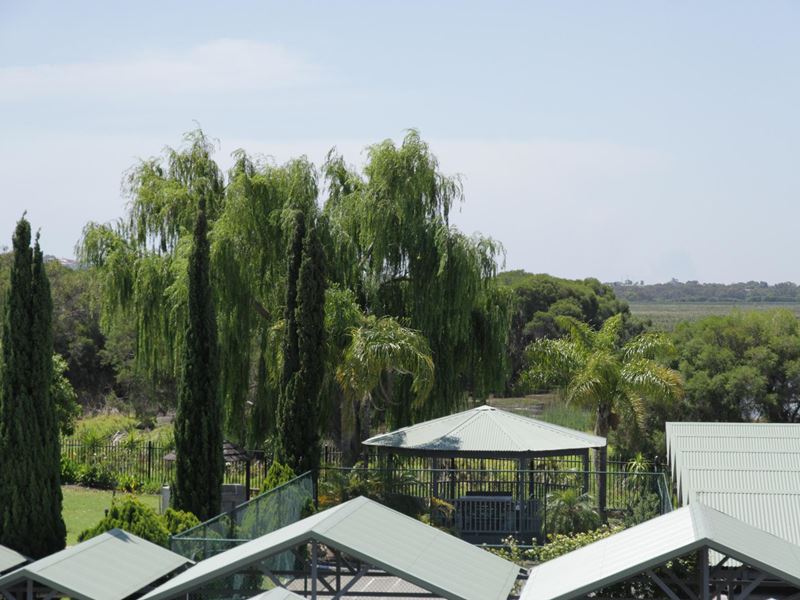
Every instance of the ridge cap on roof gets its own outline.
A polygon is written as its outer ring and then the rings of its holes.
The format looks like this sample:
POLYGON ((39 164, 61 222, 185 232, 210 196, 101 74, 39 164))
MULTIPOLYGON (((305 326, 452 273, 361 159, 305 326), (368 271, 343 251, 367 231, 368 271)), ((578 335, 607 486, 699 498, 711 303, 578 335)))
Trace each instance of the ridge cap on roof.
POLYGON ((374 501, 363 496, 359 496, 332 508, 340 509, 332 512, 324 518, 310 527, 309 532, 323 534, 336 525, 348 517, 359 508, 374 501))

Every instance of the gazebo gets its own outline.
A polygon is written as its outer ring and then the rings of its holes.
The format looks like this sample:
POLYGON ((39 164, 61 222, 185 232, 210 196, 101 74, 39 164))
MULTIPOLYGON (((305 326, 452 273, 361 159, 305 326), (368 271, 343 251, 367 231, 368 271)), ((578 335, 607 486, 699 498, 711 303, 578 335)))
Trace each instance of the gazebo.
POLYGON ((562 470, 581 471, 583 492, 590 489, 590 450, 598 454, 599 476, 596 490, 599 511, 605 511, 607 447, 604 438, 505 411, 487 405, 375 436, 362 443, 373 450, 379 462, 391 472, 397 468, 398 461, 414 465, 410 472, 426 470, 431 473, 430 497, 448 500, 454 504, 456 527, 462 536, 477 541, 494 541, 511 533, 527 537, 540 535, 541 515, 540 502, 552 488, 542 479, 543 461, 551 459, 546 466, 555 472, 562 470))

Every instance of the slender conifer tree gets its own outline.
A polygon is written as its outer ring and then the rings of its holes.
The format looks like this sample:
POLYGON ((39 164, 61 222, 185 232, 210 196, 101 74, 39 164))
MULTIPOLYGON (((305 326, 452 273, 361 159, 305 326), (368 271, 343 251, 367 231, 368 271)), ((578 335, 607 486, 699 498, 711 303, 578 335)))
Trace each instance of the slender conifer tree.
POLYGON ((59 430, 50 392, 52 373, 52 301, 42 253, 37 237, 35 248, 30 247, 31 232, 29 222, 23 217, 18 223, 13 238, 13 260, 10 275, 10 284, 3 323, 3 350, 0 365, 0 515, 0 543, 33 558, 43 557, 65 547, 66 532, 61 513, 59 430))
POLYGON ((205 202, 201 197, 194 230, 193 245, 189 260, 188 275, 188 318, 175 427, 176 453, 176 473, 174 501, 176 508, 194 513, 202 521, 219 514, 221 505, 221 489, 224 473, 224 463, 222 451, 222 435, 223 417, 218 381, 217 326, 210 282, 208 229, 205 202))
POLYGON ((305 234, 305 222, 303 214, 299 211, 296 213, 288 259, 286 296, 284 314, 283 365, 278 406, 276 441, 277 459, 295 468, 296 463, 294 451, 297 445, 297 429, 307 425, 298 422, 294 401, 295 397, 293 389, 295 384, 295 376, 300 367, 296 313, 298 283, 303 251, 303 242, 305 234))
POLYGON ((326 282, 324 252, 318 236, 316 225, 312 225, 307 230, 303 244, 303 255, 298 280, 296 315, 299 367, 294 377, 295 382, 292 390, 295 416, 295 429, 292 467, 299 473, 315 469, 319 466, 320 450, 319 422, 320 402, 319 396, 325 374, 325 296, 326 282))

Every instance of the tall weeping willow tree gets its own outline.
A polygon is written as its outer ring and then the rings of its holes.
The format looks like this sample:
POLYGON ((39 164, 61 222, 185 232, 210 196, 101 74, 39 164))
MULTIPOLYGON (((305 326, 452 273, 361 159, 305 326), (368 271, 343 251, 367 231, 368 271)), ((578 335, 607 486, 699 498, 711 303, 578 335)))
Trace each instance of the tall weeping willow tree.
POLYGON ((97 266, 102 280, 105 323, 122 317, 136 322, 136 355, 139 368, 151 374, 169 373, 176 377, 182 351, 187 298, 186 263, 191 243, 191 230, 199 194, 207 198, 211 248, 211 275, 218 317, 221 395, 224 399, 226 435, 249 444, 261 443, 276 427, 276 408, 283 375, 287 262, 296 213, 304 214, 306 226, 314 222, 327 258, 329 289, 325 296, 326 366, 321 397, 321 424, 338 435, 345 392, 334 374, 360 329, 377 326, 367 317, 390 318, 399 330, 419 335, 406 338, 436 363, 436 375, 423 403, 413 375, 389 366, 381 371, 375 413, 392 425, 449 412, 460 406, 469 395, 480 397, 503 381, 509 299, 492 284, 501 247, 490 239, 465 236, 449 224, 450 210, 463 198, 459 180, 441 175, 437 161, 415 131, 410 133, 399 147, 388 141, 369 148, 363 173, 349 168, 341 157, 331 154, 322 171, 328 196, 320 212, 318 172, 304 156, 281 165, 237 152, 226 178, 212 158, 214 146, 201 131, 189 133, 182 148, 168 149, 163 157, 142 162, 127 176, 130 204, 126 218, 112 225, 88 224, 79 251, 84 260, 97 266))
POLYGON ((164 157, 142 161, 127 174, 126 185, 130 198, 126 217, 113 224, 87 224, 78 251, 82 261, 97 267, 103 293, 103 322, 108 328, 118 319, 133 319, 136 331, 136 365, 142 371, 154 377, 165 374, 178 378, 183 353, 188 293, 187 262, 192 243, 192 229, 200 196, 205 198, 211 245, 211 276, 218 316, 220 390, 224 405, 226 433, 235 440, 262 441, 264 433, 274 428, 275 375, 280 357, 280 325, 286 277, 285 259, 292 212, 298 209, 309 215, 316 215, 316 175, 311 163, 302 158, 278 167, 267 161, 255 162, 242 152, 236 152, 234 165, 226 178, 213 158, 215 146, 200 130, 188 133, 181 148, 167 148, 164 157), (251 399, 257 419, 248 419, 244 408, 251 399), (259 431, 248 430, 248 424, 258 425, 259 431))
POLYGON ((348 168, 342 157, 330 153, 324 169, 330 193, 324 212, 329 221, 334 257, 335 279, 355 291, 366 313, 396 317, 427 338, 436 366, 436 375, 428 402, 414 403, 411 379, 402 377, 392 382, 392 401, 387 404, 386 419, 390 425, 403 425, 416 420, 446 414, 460 407, 469 394, 479 397, 502 382, 505 368, 503 356, 508 331, 510 298, 496 287, 493 281, 501 247, 491 239, 466 236, 449 224, 451 208, 464 197, 459 179, 441 174, 437 160, 415 130, 410 132, 399 147, 389 140, 368 148, 368 161, 361 175, 348 168))

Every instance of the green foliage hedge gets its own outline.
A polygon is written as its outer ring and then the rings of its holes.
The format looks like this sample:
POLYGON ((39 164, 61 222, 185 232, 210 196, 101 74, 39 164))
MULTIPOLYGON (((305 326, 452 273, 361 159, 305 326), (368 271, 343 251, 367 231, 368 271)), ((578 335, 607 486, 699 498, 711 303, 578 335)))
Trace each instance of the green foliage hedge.
POLYGON ((154 510, 132 496, 127 496, 120 500, 115 500, 104 518, 95 526, 81 532, 78 538, 79 542, 85 541, 112 529, 118 528, 164 547, 168 546, 169 536, 182 532, 200 523, 196 516, 187 512, 168 509, 164 515, 160 515, 154 510))
POLYGON ((568 534, 556 534, 548 537, 548 543, 543 545, 525 549, 521 548, 518 541, 512 537, 506 538, 504 542, 505 546, 501 548, 485 548, 490 552, 511 561, 524 566, 530 566, 530 563, 539 563, 548 561, 619 532, 623 530, 623 526, 614 526, 604 525, 596 529, 587 532, 568 534))

